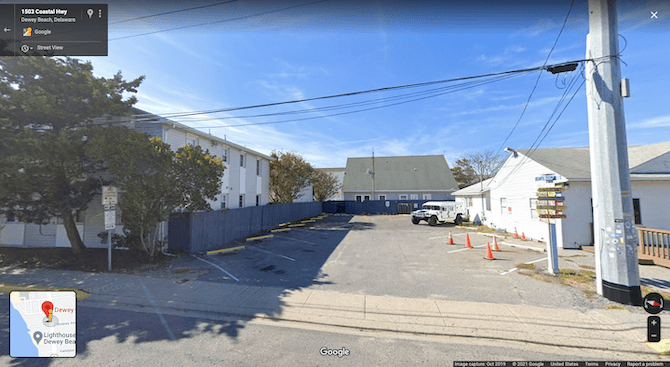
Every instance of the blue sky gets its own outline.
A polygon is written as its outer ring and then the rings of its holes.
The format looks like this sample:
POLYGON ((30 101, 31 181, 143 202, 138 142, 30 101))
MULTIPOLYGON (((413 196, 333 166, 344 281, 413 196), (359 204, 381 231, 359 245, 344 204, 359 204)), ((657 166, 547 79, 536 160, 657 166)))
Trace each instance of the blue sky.
MULTIPOLYGON (((571 0, 540 2, 473 1, 461 6, 456 2, 382 2, 326 1, 290 8, 311 1, 237 1, 213 7, 126 22, 118 21, 207 4, 203 2, 133 2, 110 1, 109 56, 81 58, 92 61, 96 75, 110 77, 120 69, 126 79, 147 76, 139 90, 137 107, 158 114, 240 107, 541 66, 557 36, 571 0), (242 17, 236 20, 124 38, 150 32, 242 17)), ((369 156, 373 148, 376 156, 443 154, 450 161, 465 153, 488 149, 498 150, 519 118, 539 73, 543 73, 525 114, 504 147, 529 149, 551 116, 567 84, 574 76, 578 86, 583 77, 577 72, 556 75, 537 71, 397 106, 386 107, 394 96, 453 84, 449 84, 224 113, 200 115, 174 119, 269 155, 273 149, 297 152, 317 167, 345 167, 347 157, 369 156), (368 107, 382 108, 336 116, 324 116, 352 109, 279 116, 234 118, 230 117, 283 112, 366 101, 381 98, 368 107), (279 121, 318 116, 322 118, 273 124, 225 127, 220 126, 279 121)), ((670 64, 670 4, 666 1, 618 1, 619 22, 622 76, 630 79, 632 97, 624 100, 629 145, 648 144, 670 140, 670 113, 669 106, 670 64), (651 19, 651 11, 657 12, 658 19, 651 19)), ((588 146, 588 128, 585 91, 583 86, 539 147, 588 146)), ((588 20, 587 1, 576 0, 565 28, 547 64, 584 59, 588 20)))

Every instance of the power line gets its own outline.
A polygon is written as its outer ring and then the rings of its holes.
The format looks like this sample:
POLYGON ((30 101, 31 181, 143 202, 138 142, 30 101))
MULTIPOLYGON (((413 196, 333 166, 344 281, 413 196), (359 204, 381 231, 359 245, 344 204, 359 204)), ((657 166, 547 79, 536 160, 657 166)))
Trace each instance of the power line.
MULTIPOLYGON (((470 88, 495 82, 518 76, 524 74, 520 73, 516 74, 499 76, 488 80, 472 82, 474 81, 457 84, 459 85, 436 88, 425 91, 416 92, 403 94, 396 96, 375 99, 344 104, 335 105, 306 109, 244 116, 231 116, 216 118, 210 118, 205 120, 212 120, 235 119, 263 117, 301 114, 343 109, 371 105, 391 101, 404 100, 404 101, 377 107, 371 109, 382 108, 434 97, 470 88)), ((151 120, 150 118, 134 120, 139 122, 151 120)), ((349 112, 358 112, 370 110, 370 109, 362 109, 349 112)), ((202 118, 196 118, 188 121, 196 121, 203 120, 202 118)), ((320 116, 314 118, 328 117, 332 115, 320 116)), ((219 125, 215 127, 228 127, 219 125)), ((289 121, 279 121, 283 123, 289 121)), ((254 124, 244 124, 243 126, 254 124)), ((272 123, 280 123, 278 122, 269 122, 272 123)), ((174 119, 180 119, 179 117, 174 119)))
POLYGON ((521 69, 471 76, 447 79, 387 87, 330 95, 286 101, 237 107, 225 108, 209 110, 193 111, 170 113, 155 114, 151 113, 133 115, 133 117, 152 117, 159 116, 165 118, 172 118, 196 115, 211 114, 216 113, 259 108, 298 103, 335 98, 352 96, 371 93, 432 85, 487 77, 544 70, 548 68, 569 63, 577 63, 587 61, 594 61, 594 59, 584 59, 565 62, 560 64, 521 69))
MULTIPOLYGON (((496 156, 504 146, 515 130, 523 117, 527 108, 541 77, 542 73, 539 73, 534 86, 529 96, 519 117, 514 126, 497 151, 496 156)), ((543 64, 544 67, 549 59, 564 29, 574 3, 574 0, 572 0, 565 18, 560 30, 551 49, 550 50, 543 64)))
MULTIPOLYGON (((202 129, 221 128, 260 125, 274 124, 310 120, 343 115, 355 113, 390 107, 398 105, 434 97, 474 87, 480 85, 494 82, 494 80, 477 84, 445 92, 437 93, 430 95, 405 101, 374 107, 350 111, 327 115, 304 118, 287 120, 265 122, 237 124, 233 125, 221 125, 198 127, 194 127, 192 128, 202 129)), ((496 81, 507 79, 517 75, 511 75, 503 77, 496 81)))
POLYGON ((139 20, 149 18, 166 15, 189 11, 195 10, 222 5, 238 1, 239 0, 230 0, 227 1, 206 5, 196 7, 188 8, 160 13, 152 14, 124 20, 109 23, 109 25, 117 24, 122 23, 139 20))
POLYGON ((216 21, 183 26, 165 29, 150 32, 142 33, 128 36, 113 38, 107 41, 111 41, 132 38, 147 35, 177 30, 197 27, 214 24, 227 22, 245 19, 280 12, 291 9, 304 6, 312 5, 318 3, 323 2, 329 0, 320 0, 318 1, 312 2, 288 7, 266 12, 258 13, 240 17, 216 21))
MULTIPOLYGON (((518 164, 511 169, 496 185, 500 185, 515 173, 528 161, 529 161, 532 154, 541 144, 571 102, 577 93, 585 83, 585 78, 583 81, 573 94, 549 128, 543 137, 542 134, 551 122, 551 120, 558 110, 575 84, 575 82, 580 74, 576 74, 569 83, 551 115, 548 120, 527 152, 518 164)), ((583 64, 582 69, 583 71, 583 64)))

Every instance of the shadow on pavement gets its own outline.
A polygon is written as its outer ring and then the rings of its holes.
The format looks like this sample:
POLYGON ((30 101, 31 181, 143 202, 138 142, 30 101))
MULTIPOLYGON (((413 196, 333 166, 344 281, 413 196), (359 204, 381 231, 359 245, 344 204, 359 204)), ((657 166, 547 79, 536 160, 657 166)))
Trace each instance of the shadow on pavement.
MULTIPOLYGON (((367 230, 375 227, 374 223, 363 220, 352 221, 353 216, 330 216, 307 228, 293 230, 287 234, 277 234, 272 240, 249 244, 244 251, 213 256, 197 255, 209 264, 188 255, 174 260, 172 268, 195 267, 214 269, 196 280, 183 282, 152 276, 130 276, 51 270, 33 270, 0 274, 0 282, 81 289, 94 294, 90 299, 78 302, 77 317, 77 360, 84 358, 93 349, 97 352, 104 348, 94 343, 145 343, 163 340, 177 340, 204 333, 236 338, 254 314, 261 313, 271 318, 281 318, 285 305, 282 297, 288 293, 318 284, 329 284, 321 280, 326 277, 321 268, 350 231, 367 230), (180 311, 197 311, 194 316, 180 316, 180 311), (224 269, 240 281, 235 281, 215 267, 224 269), (124 304, 124 300, 141 300, 140 304, 124 304), (217 302, 220 302, 222 312, 218 312, 217 302), (233 308, 242 312, 229 312, 233 308)), ((7 293, 0 299, 0 329, 9 331, 9 298, 7 293)), ((46 366, 57 360, 45 358, 10 359, 10 365, 46 366)), ((2 333, 0 343, 7 346, 6 355, 10 354, 8 333, 2 333)), ((175 357, 183 355, 181 350, 175 357)))

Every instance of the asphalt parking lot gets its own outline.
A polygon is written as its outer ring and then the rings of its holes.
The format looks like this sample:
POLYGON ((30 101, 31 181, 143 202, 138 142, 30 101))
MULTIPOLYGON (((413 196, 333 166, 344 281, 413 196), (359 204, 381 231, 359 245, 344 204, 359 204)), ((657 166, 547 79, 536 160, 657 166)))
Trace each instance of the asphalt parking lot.
POLYGON ((305 288, 372 295, 498 303, 519 304, 529 303, 540 306, 563 306, 585 307, 584 294, 578 290, 560 285, 545 283, 510 270, 522 263, 533 263, 539 268, 547 268, 546 253, 501 245, 501 252, 493 252, 495 260, 485 260, 486 244, 491 238, 448 223, 432 227, 424 223, 413 225, 408 215, 370 216, 331 215, 312 223, 284 232, 273 233, 273 237, 251 242, 238 242, 245 248, 211 255, 199 254, 182 258, 172 267, 210 269, 198 280, 246 285, 280 287, 288 289, 305 288), (464 249, 466 233, 470 233, 473 249, 464 249), (456 245, 447 244, 450 230, 456 245))

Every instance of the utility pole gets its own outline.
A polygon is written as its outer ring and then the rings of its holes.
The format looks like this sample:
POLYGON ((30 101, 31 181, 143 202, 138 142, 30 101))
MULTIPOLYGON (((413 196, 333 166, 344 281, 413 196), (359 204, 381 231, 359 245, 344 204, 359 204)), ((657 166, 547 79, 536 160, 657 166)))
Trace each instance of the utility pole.
POLYGON ((637 237, 635 232, 625 124, 621 83, 618 38, 618 24, 615 0, 589 0, 589 35, 587 35, 587 46, 586 59, 598 59, 593 61, 587 61, 586 70, 587 86, 586 90, 589 126, 591 179, 594 217, 594 241, 596 265, 596 283, 598 293, 608 299, 625 304, 642 305, 637 254, 637 237))
POLYGON ((371 200, 375 201, 375 176, 374 157, 374 148, 372 148, 372 170, 371 174, 372 178, 372 195, 371 200))

